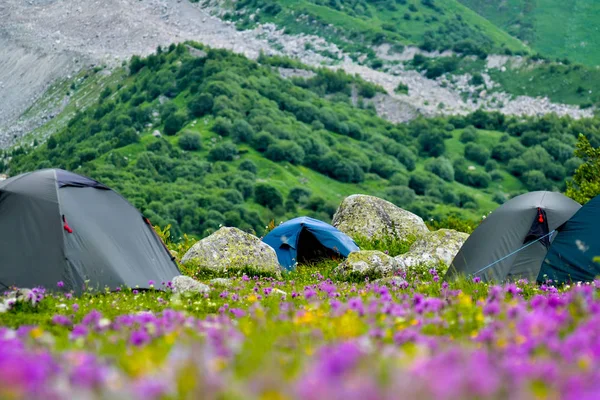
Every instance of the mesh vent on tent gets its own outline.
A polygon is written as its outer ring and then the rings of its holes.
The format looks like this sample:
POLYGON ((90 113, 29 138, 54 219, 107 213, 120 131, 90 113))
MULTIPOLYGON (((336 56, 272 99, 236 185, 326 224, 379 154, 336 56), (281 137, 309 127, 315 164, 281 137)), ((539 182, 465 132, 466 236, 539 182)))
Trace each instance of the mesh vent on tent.
POLYGON ((529 231, 524 240, 523 244, 526 244, 541 238, 544 237, 540 242, 547 248, 550 246, 550 240, 549 236, 543 237, 546 235, 548 235, 549 231, 548 223, 545 211, 539 207, 537 210, 537 214, 533 222, 529 231))

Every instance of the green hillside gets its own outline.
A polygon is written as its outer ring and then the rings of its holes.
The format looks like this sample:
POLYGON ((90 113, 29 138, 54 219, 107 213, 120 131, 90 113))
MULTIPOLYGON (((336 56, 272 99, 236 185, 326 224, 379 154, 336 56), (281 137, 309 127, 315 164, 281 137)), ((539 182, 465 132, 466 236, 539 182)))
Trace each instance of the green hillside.
POLYGON ((499 114, 478 112, 465 117, 419 119, 409 124, 392 124, 377 117, 368 99, 381 89, 344 73, 319 68, 311 79, 284 80, 276 68, 299 65, 291 60, 261 57, 258 63, 226 51, 181 44, 142 59, 133 57, 129 73, 117 72, 116 79, 101 91, 97 104, 74 117, 65 128, 37 148, 17 148, 0 155, 0 171, 7 168, 11 174, 47 167, 60 167, 87 174, 117 189, 158 225, 172 224, 176 234, 185 232, 201 236, 224 224, 262 233, 265 224, 301 214, 329 220, 343 196, 360 192, 384 197, 427 218, 443 219, 451 215, 476 220, 510 196, 527 190, 564 188, 564 180, 580 162, 572 156, 576 136, 582 131, 597 145, 600 141, 600 120, 574 121, 551 116, 518 121, 499 114), (354 89, 360 94, 356 106, 352 105, 350 93, 354 89), (163 136, 154 137, 157 129, 163 136))
POLYGON ((534 49, 546 56, 562 58, 592 66, 600 65, 600 33, 597 22, 600 15, 600 3, 594 0, 573 0, 569 1, 549 0, 458 0, 509 33, 527 43, 534 49))
POLYGON ((258 22, 272 22, 283 28, 289 33, 309 33, 321 36, 357 57, 362 54, 368 54, 373 57, 372 47, 384 43, 395 45, 398 51, 402 45, 416 45, 428 50, 444 50, 451 49, 468 54, 477 54, 493 52, 528 52, 526 46, 455 0, 297 0, 240 0, 232 3, 231 10, 225 17, 236 22, 240 29, 250 28, 258 22))

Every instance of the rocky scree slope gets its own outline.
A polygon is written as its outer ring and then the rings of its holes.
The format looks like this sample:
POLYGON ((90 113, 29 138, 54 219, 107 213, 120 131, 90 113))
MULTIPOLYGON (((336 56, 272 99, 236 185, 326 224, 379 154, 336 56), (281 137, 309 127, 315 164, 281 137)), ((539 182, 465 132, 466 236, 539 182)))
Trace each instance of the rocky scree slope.
MULTIPOLYGON (((117 66, 134 54, 147 55, 158 46, 192 39, 215 48, 226 48, 256 59, 260 52, 293 56, 308 65, 329 65, 333 68, 344 68, 386 88, 388 95, 378 95, 374 101, 379 114, 393 122, 407 121, 421 114, 427 115, 467 113, 485 105, 484 98, 481 103, 465 103, 457 92, 414 71, 379 72, 355 62, 338 48, 321 38, 309 35, 288 35, 273 24, 259 25, 251 30, 239 31, 229 22, 222 21, 215 13, 215 8, 179 0, 80 0, 4 0, 0 6, 0 86, 0 94, 4 100, 0 106, 0 148, 10 146, 20 137, 46 122, 67 105, 62 100, 52 106, 52 113, 47 108, 31 115, 23 116, 23 112, 42 96, 53 81, 71 79, 80 70, 92 65, 117 66), (410 88, 408 95, 395 94, 394 89, 401 82, 408 84, 410 88)), ((544 99, 536 99, 523 96, 517 99, 519 106, 511 106, 511 98, 499 109, 502 113, 537 115, 551 112, 578 117, 591 116, 591 110, 582 110, 569 106, 557 106, 544 99)))

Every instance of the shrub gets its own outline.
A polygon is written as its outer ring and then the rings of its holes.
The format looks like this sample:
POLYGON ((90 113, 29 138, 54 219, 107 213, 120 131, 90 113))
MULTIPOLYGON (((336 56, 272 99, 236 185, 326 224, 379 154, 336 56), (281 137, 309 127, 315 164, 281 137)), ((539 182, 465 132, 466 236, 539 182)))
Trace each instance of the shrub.
POLYGON ((476 129, 472 126, 467 126, 461 133, 460 137, 460 141, 463 143, 474 142, 476 141, 478 137, 478 133, 476 129))
POLYGON ((505 203, 508 199, 505 193, 497 192, 493 194, 492 200, 495 202, 501 204, 505 203))
POLYGON ((439 132, 434 130, 427 130, 419 135, 418 139, 422 152, 432 157, 437 157, 443 155, 445 151, 445 144, 443 135, 439 132))
POLYGON ((190 132, 186 132, 179 138, 178 143, 180 147, 184 150, 191 151, 195 151, 201 149, 201 138, 199 134, 190 132))
POLYGON ((450 182, 454 181, 454 169, 452 163, 448 159, 443 157, 428 160, 425 165, 425 170, 430 172, 436 175, 446 181, 450 182))
POLYGON ((265 152, 269 147, 269 146, 275 142, 275 140, 271 134, 267 132, 263 131, 255 136, 252 141, 252 147, 260 152, 265 152))
POLYGON ((566 176, 566 172, 565 167, 557 163, 551 163, 545 167, 544 173, 548 179, 559 182, 564 180, 566 176))
POLYGON ((225 118, 221 117, 217 117, 211 130, 221 136, 228 136, 230 135, 233 128, 231 121, 225 118))
POLYGON ((208 157, 210 161, 232 161, 236 157, 238 153, 237 148, 233 143, 229 142, 221 143, 209 151, 208 157))
POLYGON ((427 172, 421 171, 415 171, 411 176, 409 180, 409 188, 415 191, 416 194, 420 195, 424 195, 426 191, 433 183, 434 179, 432 179, 433 175, 427 172))
POLYGON ((490 157, 490 151, 485 147, 481 145, 473 143, 467 143, 464 150, 464 154, 467 159, 474 161, 482 165, 484 165, 490 157))
POLYGON ((407 205, 411 203, 415 200, 416 194, 414 190, 410 188, 403 186, 393 186, 395 187, 390 187, 385 190, 385 198, 391 202, 401 207, 407 205))
POLYGON ((234 139, 239 142, 249 142, 250 140, 255 134, 254 128, 246 121, 242 119, 238 119, 234 121, 231 132, 234 139))
POLYGON ((415 153, 409 148, 405 146, 399 146, 399 148, 395 155, 399 162, 403 164, 409 171, 415 170, 417 157, 415 153))
POLYGON ((360 84, 358 89, 359 93, 359 95, 370 99, 374 97, 376 95, 377 91, 377 86, 374 85, 366 82, 361 84, 360 84))
POLYGON ((549 183, 546 178, 543 172, 538 170, 533 170, 525 173, 522 178, 523 181, 528 190, 543 190, 549 188, 549 183))
POLYGON ((231 189, 224 192, 223 196, 226 200, 235 205, 235 204, 239 204, 243 203, 244 199, 243 195, 238 190, 234 189, 231 189))
POLYGON ((289 141, 281 141, 269 145, 267 150, 265 153, 266 157, 275 162, 287 161, 293 164, 303 164, 305 154, 303 149, 297 144, 293 142, 289 141))
POLYGON ((490 175, 484 171, 479 169, 470 169, 467 162, 461 159, 454 161, 455 175, 455 180, 466 185, 478 188, 484 188, 488 187, 491 180, 490 175))
POLYGON ((479 73, 474 73, 472 76, 470 83, 475 86, 483 85, 485 82, 483 76, 479 73))
POLYGON ((566 174, 570 176, 571 175, 572 175, 583 162, 580 158, 576 157, 572 157, 566 161, 564 165, 566 170, 566 174))
POLYGON ((189 103, 189 109, 192 114, 196 117, 201 117, 211 112, 214 104, 213 96, 207 93, 202 93, 189 103))
POLYGON ((398 171, 398 167, 396 163, 393 162, 385 158, 381 157, 374 160, 371 165, 371 172, 375 173, 384 179, 388 179, 398 171))
POLYGON ((242 195, 245 200, 250 198, 253 196, 254 192, 254 183, 250 180, 241 178, 237 178, 239 179, 234 180, 233 185, 242 195))
POLYGON ((524 147, 520 143, 512 142, 502 142, 495 145, 492 149, 491 157, 497 160, 505 162, 517 157, 524 151, 524 147))
POLYGON ((496 170, 488 171, 488 172, 492 181, 496 182, 500 182, 504 180, 504 177, 500 171, 496 170))
POLYGON ((520 157, 525 163, 528 167, 528 170, 532 170, 535 169, 543 171, 545 170, 546 166, 550 165, 554 162, 551 157, 545 149, 541 145, 537 145, 526 150, 520 157))
POLYGON ((166 118, 165 123, 164 130, 165 134, 170 135, 174 135, 181 130, 184 125, 186 121, 187 117, 186 115, 180 112, 175 112, 166 118))
POLYGON ((487 188, 491 180, 490 176, 485 171, 479 170, 468 170, 466 174, 466 182, 463 182, 470 186, 478 188, 487 188))
POLYGON ((522 175, 526 172, 530 170, 530 169, 526 162, 520 158, 515 158, 517 159, 512 159, 508 164, 508 169, 510 173, 517 177, 523 176, 522 175))
POLYGON ((260 183, 255 186, 255 191, 254 196, 257 203, 270 209, 274 209, 278 206, 283 206, 283 197, 279 191, 274 187, 270 185, 264 183, 260 183))
POLYGON ((295 203, 300 203, 308 199, 311 195, 311 191, 307 189, 299 187, 294 187, 296 188, 292 188, 288 196, 288 198, 292 199, 295 203))
POLYGON ((246 159, 241 162, 238 168, 241 171, 247 171, 253 174, 257 174, 257 167, 255 163, 251 160, 246 159))
POLYGON ((400 82, 394 91, 399 94, 407 94, 409 93, 409 89, 408 85, 404 84, 405 83, 400 82))

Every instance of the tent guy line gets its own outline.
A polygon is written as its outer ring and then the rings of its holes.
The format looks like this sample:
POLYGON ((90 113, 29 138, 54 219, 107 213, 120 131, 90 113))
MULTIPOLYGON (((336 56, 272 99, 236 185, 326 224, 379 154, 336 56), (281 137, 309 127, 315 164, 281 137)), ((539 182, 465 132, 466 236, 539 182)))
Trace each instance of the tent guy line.
POLYGON ((550 241, 552 239, 552 235, 557 231, 555 229, 547 234, 539 238, 534 241, 528 243, 520 248, 501 258, 497 260, 483 268, 477 271, 473 274, 473 276, 477 276, 477 274, 486 270, 496 264, 516 254, 530 246, 548 237, 550 241))

